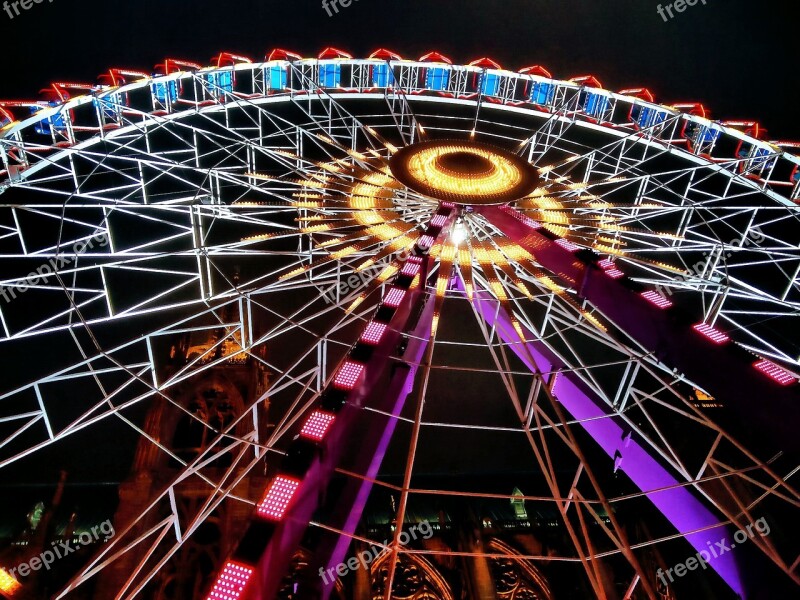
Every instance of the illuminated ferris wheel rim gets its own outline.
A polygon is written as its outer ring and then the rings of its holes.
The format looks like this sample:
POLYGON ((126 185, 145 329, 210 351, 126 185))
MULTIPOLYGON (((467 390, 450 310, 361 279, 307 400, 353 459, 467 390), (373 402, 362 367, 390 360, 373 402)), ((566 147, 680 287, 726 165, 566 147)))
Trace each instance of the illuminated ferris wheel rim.
MULTIPOLYGON (((699 146, 693 150, 655 135, 655 130, 641 130, 589 117, 576 105, 567 110, 557 106, 547 109, 529 102, 490 101, 487 94, 432 93, 424 84, 409 91, 390 86, 384 88, 362 85, 358 91, 343 83, 334 88, 323 88, 317 80, 328 69, 340 71, 348 66, 352 68, 351 78, 367 77, 373 68, 383 67, 402 72, 393 76, 400 82, 403 70, 414 72, 431 69, 448 71, 465 86, 465 75, 508 77, 510 82, 543 83, 570 91, 579 102, 584 94, 593 94, 622 103, 625 115, 636 107, 661 110, 673 128, 693 123, 741 141, 749 139, 759 149, 769 145, 729 127, 645 101, 638 97, 605 91, 589 84, 600 85, 592 78, 579 78, 575 81, 558 81, 534 74, 518 74, 482 66, 454 66, 441 62, 359 60, 326 58, 289 61, 270 61, 258 64, 239 63, 231 67, 202 69, 191 72, 180 72, 104 89, 96 94, 69 99, 63 106, 51 108, 9 128, 5 142, 15 127, 30 127, 42 122, 42 116, 57 111, 69 117, 74 109, 90 103, 102 117, 103 99, 114 101, 110 106, 124 114, 127 109, 122 99, 135 91, 151 93, 157 85, 167 86, 181 82, 203 86, 206 79, 234 73, 266 74, 274 70, 297 75, 301 89, 274 90, 258 94, 245 94, 221 90, 219 99, 189 106, 183 111, 180 103, 174 104, 171 111, 135 112, 129 120, 136 124, 116 126, 93 135, 88 127, 81 130, 90 137, 73 145, 59 144, 53 153, 16 172, 11 185, 25 182, 46 167, 62 163, 83 152, 90 154, 92 146, 186 120, 198 115, 215 116, 236 109, 289 106, 299 102, 346 102, 350 100, 370 100, 385 107, 386 94, 392 93, 417 106, 428 107, 438 112, 444 106, 481 110, 488 116, 481 123, 502 122, 502 115, 526 115, 549 124, 607 135, 612 143, 631 144, 656 151, 729 178, 732 182, 782 206, 793 209, 796 205, 784 196, 734 169, 731 161, 700 152, 699 146)), ((484 131, 493 144, 515 146, 519 139, 484 131)), ((646 179, 648 172, 633 172, 633 178, 646 179)), ((588 148, 580 146, 571 157, 579 157, 588 148)), ((29 155, 35 158, 41 147, 31 147, 29 155)), ((224 181, 231 173, 222 170, 216 172, 224 181)), ((190 198, 176 201, 177 205, 195 202, 190 198)), ((126 205, 125 201, 115 199, 112 205, 126 205)), ((103 150, 91 157, 102 160, 103 150)), ((470 134, 467 127, 461 127, 465 137, 470 134)), ((788 160, 794 158, 785 153, 780 156, 788 160)), ((569 158, 561 161, 562 165, 570 163, 569 158)), ((676 165, 675 172, 680 172, 682 166, 676 165)), ((781 355, 782 360, 795 358, 781 355)), ((100 206, 103 201, 91 199, 100 206)), ((453 135, 446 128, 443 133, 453 135)))
MULTIPOLYGON (((216 57, 217 67, 204 67, 183 61, 172 61, 172 74, 151 76, 139 71, 112 68, 103 78, 119 84, 103 85, 54 83, 52 87, 59 101, 0 101, 0 142, 19 140, 22 132, 51 117, 69 112, 88 103, 107 102, 115 106, 121 96, 152 86, 177 86, 200 77, 212 78, 224 74, 250 73, 254 82, 259 72, 266 80, 269 70, 303 68, 353 68, 353 79, 359 69, 388 68, 392 74, 401 69, 413 69, 415 74, 431 69, 448 74, 449 79, 493 77, 500 81, 498 89, 517 85, 544 84, 559 89, 583 90, 606 102, 620 103, 634 110, 658 111, 657 123, 649 127, 640 127, 631 119, 614 122, 592 112, 587 114, 579 109, 563 115, 552 99, 542 104, 505 98, 499 93, 494 96, 481 89, 470 92, 461 89, 450 91, 432 90, 423 83, 406 89, 413 101, 428 101, 470 105, 486 100, 482 107, 523 112, 561 121, 661 148, 734 176, 740 175, 732 166, 752 164, 750 160, 734 156, 715 156, 713 150, 703 152, 700 144, 683 146, 684 139, 661 140, 655 131, 676 117, 682 124, 690 123, 699 128, 701 136, 715 139, 729 137, 741 147, 745 143, 758 156, 753 164, 763 167, 765 158, 780 160, 792 163, 791 181, 772 181, 767 177, 737 177, 745 184, 762 191, 774 200, 793 206, 792 199, 800 196, 800 158, 788 152, 800 144, 792 142, 767 142, 759 139, 761 128, 756 121, 712 121, 706 117, 706 108, 696 103, 656 104, 649 89, 637 88, 615 92, 603 89, 594 76, 583 76, 565 80, 554 79, 543 66, 529 67, 518 72, 506 71, 490 59, 484 58, 465 65, 456 65, 438 53, 430 53, 418 61, 405 60, 390 51, 378 50, 368 59, 355 59, 345 52, 328 47, 317 59, 304 58, 284 50, 274 50, 264 63, 251 63, 249 58, 223 53, 216 57), (16 119, 14 111, 20 108, 36 112, 35 116, 16 119), (772 188, 784 189, 789 185, 795 188, 790 199, 772 188), (70 96, 69 90, 91 91, 90 95, 70 96), (193 70, 180 70, 180 66, 191 66, 193 70), (231 66, 220 67, 227 60, 231 66), (436 96, 424 95, 435 91, 436 96)), ((391 75, 383 86, 361 82, 327 88, 315 82, 307 89, 266 90, 251 90, 247 93, 221 91, 225 101, 185 107, 185 111, 176 110, 174 103, 168 113, 152 110, 154 114, 140 113, 138 117, 155 122, 177 118, 183 113, 224 111, 227 106, 287 100, 291 101, 324 91, 324 95, 345 99, 371 97, 396 88, 399 77, 391 75)), ((82 149, 89 140, 59 144, 66 149, 49 158, 54 161, 69 155, 70 150, 82 149)), ((15 173, 15 177, 25 177, 29 165, 15 173)), ((171 58, 161 68, 168 71, 171 58)), ((117 136, 126 130, 124 126, 116 131, 117 136)), ((104 132, 107 137, 115 135, 113 131, 104 132)), ((3 154, 4 163, 8 166, 8 157, 3 154)), ((8 177, 8 168, 0 176, 8 177)))
MULTIPOLYGON (((726 167, 726 162, 714 161, 706 156, 700 156, 680 147, 676 147, 660 140, 641 136, 632 137, 630 132, 604 124, 589 121, 573 120, 569 116, 557 115, 532 108, 494 104, 484 104, 482 110, 497 111, 532 116, 547 120, 556 120, 577 128, 604 134, 613 139, 631 141, 641 146, 667 152, 671 155, 697 166, 710 169, 737 182, 788 208, 796 209, 798 203, 773 189, 768 188, 753 179, 746 178, 726 167)), ((76 152, 89 149, 93 146, 140 130, 141 124, 124 126, 108 132, 103 136, 98 135, 67 148, 61 147, 45 160, 39 161, 17 174, 17 181, 24 180, 54 163, 66 160, 76 152)), ((215 105, 202 107, 199 112, 206 114, 219 113, 234 107, 289 104, 297 99, 287 96, 229 100, 225 105, 215 105)), ((199 113, 195 108, 166 115, 144 115, 148 127, 193 117, 199 113)), ((471 107, 477 106, 475 100, 441 97, 415 96, 409 99, 415 103, 424 103, 471 107)), ((370 100, 380 103, 384 98, 370 93, 360 93, 331 91, 325 94, 333 100, 370 100)), ((4 146, 3 142, 11 140, 14 128, 9 128, 0 139, 0 149, 4 146)), ((40 118, 24 120, 19 125, 31 126, 40 122, 40 118)), ((797 163, 800 170, 800 157, 784 153, 785 157, 797 163)), ((12 182, 0 180, 0 194, 12 182)), ((80 105, 82 97, 70 101, 80 105)), ((749 138, 752 143, 763 143, 753 138, 749 138)), ((748 138, 736 130, 731 130, 738 135, 748 138)), ((683 115, 693 119, 698 118, 691 115, 683 115)), ((135 84, 119 88, 123 90, 135 84)), ((470 131, 463 131, 467 136, 470 131)), ((18 146, 12 142, 12 147, 18 146)))
MULTIPOLYGON (((441 106, 470 107, 476 107, 489 111, 489 118, 480 121, 481 124, 495 122, 495 116, 503 113, 495 113, 491 111, 501 111, 520 114, 529 114, 535 118, 549 122, 555 121, 599 132, 612 133, 611 139, 626 140, 631 139, 636 144, 642 144, 646 147, 654 146, 673 155, 674 148, 659 141, 649 139, 640 135, 631 136, 630 132, 626 132, 614 127, 588 120, 575 119, 575 115, 570 116, 550 113, 528 107, 510 106, 489 102, 482 105, 474 98, 455 98, 437 94, 433 96, 417 95, 407 97, 410 101, 415 103, 419 101, 439 110, 441 106)), ((315 95, 288 93, 256 98, 236 98, 230 102, 220 103, 210 103, 209 105, 168 115, 162 120, 162 115, 141 115, 151 123, 156 124, 175 123, 182 117, 190 118, 197 115, 210 115, 238 108, 286 105, 297 102, 298 97, 303 101, 315 102, 327 100, 334 103, 345 102, 351 99, 359 99, 366 98, 383 103, 385 99, 383 95, 376 94, 371 91, 360 93, 320 90, 313 79, 304 78, 304 82, 309 84, 310 88, 320 92, 315 95)), ((706 158, 682 151, 674 153, 681 157, 688 157, 696 164, 701 164, 712 171, 725 173, 729 177, 736 180, 745 187, 761 194, 762 190, 756 186, 754 190, 755 183, 749 179, 740 177, 726 169, 721 165, 706 158)), ((83 144, 100 143, 105 140, 111 140, 129 134, 143 131, 140 124, 125 127, 115 128, 103 135, 96 136, 83 144)), ((70 157, 75 152, 91 146, 85 145, 78 148, 62 149, 60 156, 70 157)), ((480 249, 484 257, 499 256, 495 248, 480 249)), ((280 278, 304 273, 309 267, 304 267, 285 274, 280 278)), ((488 283, 493 289, 492 293, 497 296, 501 286, 499 282, 488 283)), ((299 228, 298 233, 310 233, 316 231, 316 226, 299 228)), ((52 165, 58 161, 48 160, 40 163, 42 167, 52 165)), ((23 176, 36 173, 35 167, 22 172, 23 176)), ((568 240, 563 239, 566 248, 575 248, 574 244, 568 240)), ((330 258, 338 260, 337 256, 343 256, 338 251, 330 254, 330 258)), ((578 310, 587 319, 592 319, 592 315, 582 310, 578 310)), ((624 275, 619 269, 612 269, 615 276, 624 275)), ((375 136, 376 132, 366 125, 366 131, 375 136)), ((335 61, 333 64, 341 69, 342 61, 335 61)), ((492 132, 480 132, 492 139, 492 132)), ((509 270, 506 274, 514 281, 515 277, 509 270)), ((211 73, 230 72, 230 70, 216 70, 211 73)), ((116 93, 119 94, 128 87, 120 87, 116 93)), ((511 289, 499 293, 512 295, 511 289)), ((387 241, 391 238, 383 238, 379 236, 379 241, 387 241)), ((289 62, 283 68, 294 68, 289 62)), ((148 206, 156 207, 164 205, 156 203, 148 206)), ((354 152, 356 157, 359 153, 355 149, 347 153, 354 152)), ((393 152, 390 144, 388 144, 389 154, 393 152)), ((570 160, 566 159, 561 164, 569 164, 570 160)), ((185 200, 180 203, 193 202, 195 200, 185 200)), ((430 212, 433 206, 428 206, 426 212, 430 212)), ((509 140, 500 136, 494 136, 498 139, 509 140)), ((664 306, 672 303, 668 301, 663 301, 664 306)), ((448 128, 444 128, 445 132, 452 133, 448 128)), ((228 176, 223 169, 222 176, 228 176)), ((514 142, 519 142, 517 138, 512 138, 514 142)), ((584 88, 577 86, 576 91, 584 88)), ((244 202, 242 206, 246 207, 248 203, 244 202)), ((778 357, 785 360, 785 355, 778 357)), ((545 171, 552 167, 544 167, 545 171)), ((286 208, 292 208, 290 203, 286 208)), ((508 263, 502 263, 508 268, 508 263)), ((309 167, 313 162, 304 166, 309 167)), ((438 129, 433 126, 432 131, 438 129)), ((323 141, 327 137, 322 135, 323 141)), ((344 150, 340 147, 337 151, 344 150)), ((167 201, 167 206, 172 205, 167 201)), ((482 283, 487 286, 487 281, 482 283)), ((235 202, 232 206, 238 206, 235 202)), ((145 132, 149 129, 144 127, 145 132)), ((548 286, 553 285, 551 281, 548 286)))

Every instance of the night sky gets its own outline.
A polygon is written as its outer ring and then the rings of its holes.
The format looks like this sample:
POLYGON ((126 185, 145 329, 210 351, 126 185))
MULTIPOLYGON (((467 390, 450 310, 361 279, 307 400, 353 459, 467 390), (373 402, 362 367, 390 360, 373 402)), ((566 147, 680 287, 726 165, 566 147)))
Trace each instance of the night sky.
POLYGON ((657 0, 611 0, 590 2, 573 0, 468 0, 450 1, 396 0, 357 0, 330 18, 318 0, 255 0, 228 2, 162 0, 154 1, 44 0, 12 20, 0 11, 4 61, 0 97, 31 96, 54 79, 92 80, 109 66, 148 70, 167 55, 203 63, 220 50, 242 53, 256 60, 277 45, 311 57, 330 44, 362 57, 379 47, 387 47, 411 59, 433 49, 464 63, 487 54, 511 70, 540 63, 560 78, 592 73, 609 89, 646 86, 663 102, 700 101, 710 108, 714 119, 759 119, 775 138, 800 138, 800 127, 791 115, 795 107, 793 58, 796 46, 797 3, 784 1, 705 0, 665 23, 656 10, 657 0))

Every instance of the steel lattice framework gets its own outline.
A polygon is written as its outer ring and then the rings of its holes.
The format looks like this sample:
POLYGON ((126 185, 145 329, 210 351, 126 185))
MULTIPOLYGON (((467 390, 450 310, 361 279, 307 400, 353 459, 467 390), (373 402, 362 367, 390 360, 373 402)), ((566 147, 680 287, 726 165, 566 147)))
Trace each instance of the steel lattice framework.
MULTIPOLYGON (((309 525, 323 532, 314 560, 323 568, 340 562, 351 539, 377 544, 353 533, 368 490, 377 485, 398 492, 397 523, 407 522, 408 499, 433 493, 465 497, 464 491, 418 489, 413 476, 425 434, 486 432, 509 439, 541 473, 550 494, 526 499, 556 511, 572 546, 552 555, 520 558, 576 565, 597 597, 607 597, 597 562, 622 558, 630 572, 630 590, 655 598, 657 583, 641 562, 647 549, 683 536, 696 550, 757 518, 761 510, 800 506, 800 496, 790 481, 797 468, 791 417, 796 416, 800 254, 798 159, 785 151, 791 144, 760 141, 757 124, 712 122, 701 105, 660 106, 645 89, 613 93, 589 77, 560 82, 539 66, 514 74, 485 59, 462 67, 435 54, 413 62, 383 52, 361 61, 329 48, 316 60, 275 51, 263 64, 223 53, 212 68, 167 60, 159 76, 112 69, 107 85, 53 84, 57 102, 0 102, 6 121, 0 138, 1 344, 8 355, 49 347, 58 355, 7 381, 0 397, 0 468, 45 455, 64 440, 118 418, 181 466, 170 485, 75 578, 58 598, 95 577, 133 548, 148 548, 117 592, 118 598, 136 598, 224 500, 253 505, 254 523, 226 569, 268 598, 279 592, 289 556, 272 545, 300 541, 317 498, 339 463, 331 462, 359 422, 377 423, 369 457, 383 457, 395 426, 410 438, 402 485, 396 489, 379 477, 380 459, 350 470, 352 511, 309 525), (438 202, 398 183, 386 165, 400 147, 435 139, 476 140, 511 151, 535 166, 542 180, 535 192, 507 206, 480 208, 438 202), (236 362, 257 362, 275 375, 200 455, 187 462, 131 416, 157 397, 187 413, 170 392, 200 374, 236 362), (510 419, 475 423, 451 410, 448 417, 427 394, 437 379, 467 375, 495 377, 510 419), (632 542, 614 515, 640 503, 656 507, 666 518, 647 541, 632 542), (215 344, 199 347, 179 370, 164 370, 170 339, 185 333, 214 333, 215 344), (188 524, 176 513, 175 490, 189 479, 205 482, 209 494, 188 524), (235 494, 238 483, 267 465, 271 480, 264 499, 235 494), (699 393, 716 397, 741 423, 724 425, 690 399, 699 393), (258 408, 269 398, 288 407, 273 431, 259 430, 258 408), (627 476, 621 492, 606 490, 600 474, 614 470, 627 476), (740 424, 748 419, 773 440, 754 442, 740 424), (471 322, 476 338, 461 335, 447 315, 471 322), (211 465, 225 452, 236 458, 222 473, 211 465), (301 515, 299 528, 282 522, 284 514, 301 515), (569 457, 557 470, 552 459, 558 451, 569 457), (278 481, 285 505, 269 494, 278 481)), ((765 536, 752 545, 797 582, 797 547, 765 536)), ((736 593, 748 593, 745 570, 733 556, 710 564, 736 593)), ((436 551, 405 549, 398 528, 389 557, 435 555, 436 551)), ((388 599, 396 574, 393 560, 385 584, 388 599)))

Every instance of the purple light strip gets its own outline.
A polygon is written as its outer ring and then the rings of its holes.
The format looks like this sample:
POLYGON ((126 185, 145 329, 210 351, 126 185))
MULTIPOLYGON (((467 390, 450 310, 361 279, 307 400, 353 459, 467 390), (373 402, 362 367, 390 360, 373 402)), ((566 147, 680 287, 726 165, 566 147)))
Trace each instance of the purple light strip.
MULTIPOLYGON (((676 487, 680 482, 663 467, 659 461, 634 439, 625 440, 627 432, 612 418, 603 418, 611 413, 602 403, 594 401, 573 379, 574 375, 567 371, 558 378, 553 391, 569 414, 590 434, 612 460, 617 453, 622 454, 621 468, 635 484, 696 550, 708 553, 708 545, 723 539, 732 540, 732 530, 723 525, 712 527, 720 520, 709 510, 685 487, 676 487), (687 532, 710 528, 696 533, 687 532)), ((495 327, 499 336, 531 371, 553 372, 561 363, 542 342, 531 340, 535 335, 522 326, 526 334, 526 344, 521 343, 508 315, 487 292, 475 292, 475 303, 477 310, 489 326, 495 327)), ((709 564, 735 592, 746 598, 744 588, 734 556, 729 552, 711 560, 709 564)), ((463 282, 459 279, 456 286, 463 291, 463 282)))
MULTIPOLYGON (((274 598, 278 592, 284 575, 289 571, 291 560, 314 514, 325 501, 324 494, 339 463, 356 442, 362 458, 369 463, 383 442, 384 427, 375 427, 366 431, 353 430, 363 412, 363 402, 380 399, 379 408, 384 412, 391 410, 398 395, 406 396, 408 386, 405 377, 391 390, 379 384, 387 379, 393 384, 397 378, 395 371, 410 370, 410 365, 397 364, 392 357, 404 331, 414 323, 413 311, 422 298, 422 290, 416 288, 405 293, 404 302, 397 307, 385 335, 372 354, 360 378, 361 383, 348 393, 348 400, 337 414, 335 424, 326 434, 321 443, 321 452, 316 453, 302 476, 302 481, 283 519, 268 532, 266 546, 256 566, 256 575, 247 593, 246 600, 274 598)), ((347 504, 348 511, 358 503, 347 504)), ((319 599, 319 595, 308 596, 319 599)))
MULTIPOLYGON (((357 494, 357 498, 352 507, 342 530, 350 535, 354 533, 361 518, 383 459, 390 443, 397 423, 408 395, 412 391, 418 367, 422 361, 429 342, 434 303, 430 296, 416 329, 409 337, 409 343, 402 360, 411 367, 405 375, 398 371, 388 389, 384 393, 389 397, 396 396, 392 412, 393 417, 387 423, 378 446, 373 456, 357 494)), ((345 560, 352 538, 341 534, 330 557, 328 558, 326 568, 334 567, 345 560)), ((334 581, 324 587, 320 600, 327 600, 335 587, 334 581)))

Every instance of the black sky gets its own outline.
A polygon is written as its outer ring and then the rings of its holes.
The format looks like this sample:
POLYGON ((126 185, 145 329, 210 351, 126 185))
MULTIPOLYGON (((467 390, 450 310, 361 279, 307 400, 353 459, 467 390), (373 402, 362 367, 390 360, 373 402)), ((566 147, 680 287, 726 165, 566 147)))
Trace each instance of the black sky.
POLYGON ((4 60, 0 97, 30 96, 53 79, 92 80, 109 66, 148 69, 168 55, 203 62, 220 50, 243 53, 256 59, 277 45, 311 56, 327 45, 334 45, 363 56, 382 45, 412 59, 434 48, 463 63, 487 54, 512 69, 532 64, 546 65, 558 78, 593 73, 610 89, 643 85, 651 88, 662 102, 699 100, 711 108, 713 118, 758 119, 769 129, 773 138, 800 138, 800 128, 792 114, 796 104, 795 80, 797 4, 796 0, 707 0, 705 6, 700 3, 665 23, 656 11, 656 0, 471 0, 449 1, 397 0, 359 0, 330 18, 317 0, 243 0, 238 2, 170 0, 153 1, 44 0, 12 20, 0 11, 0 31, 4 60))

